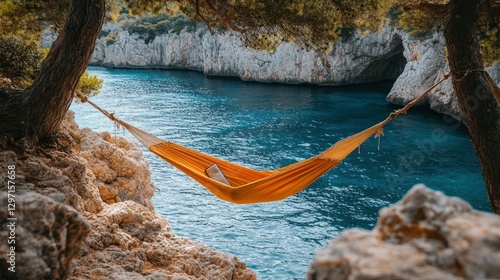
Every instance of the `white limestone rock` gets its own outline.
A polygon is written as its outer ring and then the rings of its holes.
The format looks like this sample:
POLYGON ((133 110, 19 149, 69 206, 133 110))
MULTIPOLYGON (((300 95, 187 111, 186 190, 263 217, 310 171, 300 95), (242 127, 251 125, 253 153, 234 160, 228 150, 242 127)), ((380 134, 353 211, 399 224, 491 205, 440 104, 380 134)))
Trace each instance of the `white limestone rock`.
POLYGON ((372 231, 356 230, 345 231, 315 255, 308 274, 308 279, 498 279, 500 275, 500 216, 474 211, 467 203, 457 198, 451 198, 420 185, 415 187, 397 204, 381 211, 378 224, 372 231))
POLYGON ((164 68, 178 68, 202 71, 207 75, 226 76, 235 76, 247 81, 291 83, 305 83, 339 85, 363 83, 396 78, 401 71, 404 64, 402 41, 398 31, 391 28, 385 28, 379 33, 371 33, 362 37, 360 32, 356 32, 345 42, 338 42, 332 52, 328 54, 321 54, 301 49, 294 43, 282 43, 273 53, 244 47, 240 36, 233 32, 227 32, 212 34, 206 31, 204 27, 199 27, 196 31, 192 32, 185 31, 158 36, 152 41, 147 44, 135 34, 130 34, 126 31, 118 31, 118 38, 114 44, 108 44, 103 40, 98 40, 91 62, 93 64, 115 67, 164 68))
MULTIPOLYGON (((294 43, 282 43, 273 53, 244 47, 239 34, 230 31, 212 34, 202 27, 190 32, 183 31, 159 36, 147 44, 137 35, 120 30, 118 24, 106 24, 103 30, 117 34, 117 40, 109 45, 104 38, 98 39, 90 64, 112 67, 186 69, 201 71, 208 75, 238 77, 246 81, 272 82, 296 84, 306 83, 324 85, 341 85, 356 84, 394 79, 395 82, 387 97, 389 102, 403 106, 426 90, 441 78, 443 72, 448 70, 445 54, 445 41, 442 33, 437 32, 417 35, 410 35, 402 31, 386 26, 379 31, 363 35, 357 30, 345 41, 336 43, 334 49, 327 55, 301 49, 294 43)), ((450 78, 432 91, 424 103, 437 112, 449 115, 456 119, 461 120, 460 110, 450 78)), ((500 66, 497 64, 487 69, 495 82, 500 83, 500 66)), ((47 48, 56 37, 47 31, 42 40, 42 45, 47 48)))
MULTIPOLYGON (((444 73, 449 72, 449 66, 446 59, 444 36, 440 33, 435 32, 429 34, 414 36, 403 34, 404 54, 407 62, 403 72, 399 75, 387 97, 388 102, 400 105, 405 105, 424 92, 442 78, 444 73)), ((452 84, 451 78, 449 78, 433 90, 425 100, 432 110, 451 116, 458 120, 462 119, 460 108, 452 84)), ((495 82, 500 85, 500 65, 497 63, 486 69, 495 82)))

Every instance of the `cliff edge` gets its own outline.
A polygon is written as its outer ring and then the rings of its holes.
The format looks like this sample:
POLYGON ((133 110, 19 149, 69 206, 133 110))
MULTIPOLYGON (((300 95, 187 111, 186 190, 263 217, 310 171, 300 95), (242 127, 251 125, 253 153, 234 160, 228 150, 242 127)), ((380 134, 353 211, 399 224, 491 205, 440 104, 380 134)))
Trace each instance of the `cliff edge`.
POLYGON ((173 234, 166 219, 156 212, 151 201, 155 188, 150 179, 149 167, 139 147, 125 138, 104 133, 98 134, 88 129, 79 129, 74 120, 74 114, 69 112, 63 124, 63 129, 56 139, 29 152, 0 150, 0 225, 4 230, 0 231, 0 239, 6 241, 0 243, 0 279, 228 279, 256 279, 256 275, 234 256, 216 251, 204 245, 173 234), (7 240, 14 240, 12 244, 7 240))

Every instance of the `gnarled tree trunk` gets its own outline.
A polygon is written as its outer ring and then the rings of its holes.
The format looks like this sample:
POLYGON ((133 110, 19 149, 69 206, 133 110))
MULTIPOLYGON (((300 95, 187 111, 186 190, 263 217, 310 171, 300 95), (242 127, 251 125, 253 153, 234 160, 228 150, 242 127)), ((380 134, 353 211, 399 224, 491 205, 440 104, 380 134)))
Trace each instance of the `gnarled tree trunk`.
POLYGON ((477 154, 479 158, 491 206, 493 212, 500 214, 500 111, 484 72, 482 72, 483 66, 480 51, 478 36, 478 21, 481 4, 481 0, 452 0, 450 4, 450 13, 445 29, 445 35, 448 59, 453 76, 453 85, 456 92, 463 116, 477 154))
POLYGON ((66 22, 57 39, 53 44, 47 57, 44 61, 38 76, 32 86, 21 94, 9 96, 3 94, 2 98, 12 98, 3 106, 2 119, 0 123, 0 129, 3 134, 10 134, 11 137, 18 138, 26 135, 38 138, 49 136, 57 131, 71 103, 74 91, 80 78, 87 66, 94 48, 98 34, 102 27, 106 11, 105 6, 105 0, 73 0, 70 5, 66 22))

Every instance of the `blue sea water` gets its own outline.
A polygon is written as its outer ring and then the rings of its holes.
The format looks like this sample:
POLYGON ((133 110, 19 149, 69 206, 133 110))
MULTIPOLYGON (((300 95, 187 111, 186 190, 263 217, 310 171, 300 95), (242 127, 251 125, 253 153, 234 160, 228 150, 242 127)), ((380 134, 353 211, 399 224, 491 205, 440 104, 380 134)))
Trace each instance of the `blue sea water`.
MULTIPOLYGON (((315 252, 326 245, 343 230, 354 227, 370 230, 375 226, 379 210, 397 202, 414 184, 423 183, 448 195, 461 197, 478 210, 489 211, 489 206, 479 164, 466 130, 459 122, 424 109, 418 108, 386 125, 380 145, 375 138, 367 141, 340 164, 301 193, 279 202, 249 205, 235 205, 217 199, 194 181, 145 150, 149 162, 153 179, 158 189, 153 199, 157 211, 167 218, 175 234, 203 243, 220 251, 234 254, 258 275, 259 279, 304 279, 315 252)), ((200 73, 185 71, 113 69, 90 67, 89 72, 97 75, 105 80, 101 93, 92 100, 122 119, 161 138, 259 170, 278 168, 315 155, 326 149, 339 140, 362 130, 386 118, 389 113, 399 107, 386 103, 387 85, 372 85, 345 87, 323 87, 308 85, 290 85, 251 83, 234 79, 206 77, 200 73)), ((77 124, 98 131, 114 131, 114 125, 88 104, 73 104, 71 108, 76 114, 77 124)))

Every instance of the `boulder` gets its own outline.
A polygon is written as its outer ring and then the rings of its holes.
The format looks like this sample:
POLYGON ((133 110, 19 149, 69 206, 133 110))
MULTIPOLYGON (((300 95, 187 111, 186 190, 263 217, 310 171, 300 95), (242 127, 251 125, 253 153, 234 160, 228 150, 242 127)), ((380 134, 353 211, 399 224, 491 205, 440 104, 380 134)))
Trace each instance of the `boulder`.
POLYGON ((64 203, 58 202, 51 198, 34 192, 16 192, 9 193, 5 192, 0 193, 0 225, 2 229, 0 233, 1 242, 0 249, 0 279, 65 279, 70 275, 72 259, 77 255, 85 238, 90 231, 89 225, 77 211, 64 203), (14 200, 8 201, 8 197, 14 200))
POLYGON ((399 203, 391 207, 381 210, 378 223, 372 231, 354 229, 345 231, 325 248, 316 253, 307 276, 310 280, 327 279, 500 279, 500 217, 493 214, 474 211, 469 204, 458 198, 450 198, 439 192, 433 191, 422 185, 417 185, 399 203))

